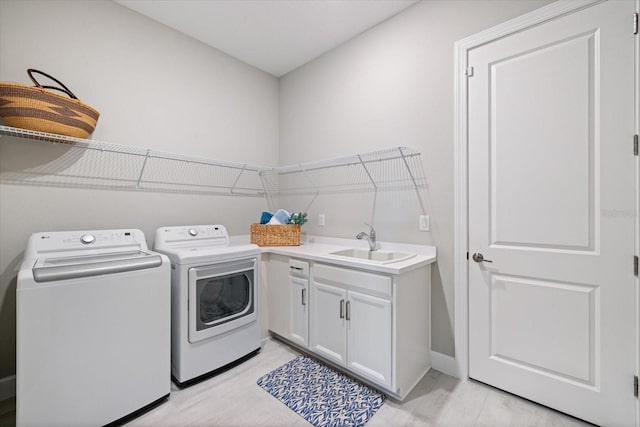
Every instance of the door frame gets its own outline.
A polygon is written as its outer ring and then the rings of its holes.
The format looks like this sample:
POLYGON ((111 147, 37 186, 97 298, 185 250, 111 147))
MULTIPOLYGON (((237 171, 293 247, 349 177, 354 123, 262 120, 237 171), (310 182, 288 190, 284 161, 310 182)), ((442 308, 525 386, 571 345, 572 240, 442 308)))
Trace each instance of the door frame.
MULTIPOLYGON (((467 81, 468 55, 469 51, 482 45, 565 15, 600 4, 608 0, 560 0, 456 42, 454 46, 454 191, 455 198, 454 241, 454 277, 455 289, 454 310, 455 330, 455 373, 458 378, 468 379, 469 346, 468 335, 468 249, 468 128, 467 81)), ((635 40, 635 134, 640 133, 640 44, 638 35, 635 40)), ((636 276, 635 285, 636 375, 640 370, 640 280, 636 276)), ((635 194, 635 220, 636 230, 640 230, 640 160, 637 155, 635 162, 636 189, 635 194)), ((635 234, 635 252, 640 255, 640 233, 635 234)), ((636 405, 636 425, 640 427, 640 399, 636 405)), ((640 0, 635 0, 636 11, 640 9, 640 0)), ((629 29, 632 30, 632 17, 629 17, 629 29)), ((632 140, 629 144, 631 156, 632 140)))

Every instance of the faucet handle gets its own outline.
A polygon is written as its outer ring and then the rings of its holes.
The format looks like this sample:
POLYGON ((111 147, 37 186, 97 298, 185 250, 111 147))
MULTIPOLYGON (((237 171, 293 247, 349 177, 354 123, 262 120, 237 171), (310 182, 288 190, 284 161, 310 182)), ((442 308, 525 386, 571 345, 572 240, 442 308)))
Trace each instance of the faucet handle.
POLYGON ((375 244, 376 236, 376 232, 373 226, 368 223, 365 222, 363 223, 369 227, 370 227, 370 231, 369 235, 370 237, 374 242, 375 244))

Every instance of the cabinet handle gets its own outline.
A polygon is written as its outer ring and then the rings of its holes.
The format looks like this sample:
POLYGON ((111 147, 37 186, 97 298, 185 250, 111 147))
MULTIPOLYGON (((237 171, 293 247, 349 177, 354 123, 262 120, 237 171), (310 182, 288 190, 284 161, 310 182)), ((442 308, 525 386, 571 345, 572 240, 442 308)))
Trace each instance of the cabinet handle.
POLYGON ((344 299, 341 299, 340 302, 340 311, 339 318, 343 319, 344 317, 344 299))
POLYGON ((290 266, 290 269, 299 271, 303 271, 303 268, 301 267, 290 266))
POLYGON ((350 320, 350 301, 347 301, 346 304, 346 320, 350 320))
POLYGON ((303 288, 301 291, 301 303, 302 305, 306 305, 305 299, 306 289, 303 288))

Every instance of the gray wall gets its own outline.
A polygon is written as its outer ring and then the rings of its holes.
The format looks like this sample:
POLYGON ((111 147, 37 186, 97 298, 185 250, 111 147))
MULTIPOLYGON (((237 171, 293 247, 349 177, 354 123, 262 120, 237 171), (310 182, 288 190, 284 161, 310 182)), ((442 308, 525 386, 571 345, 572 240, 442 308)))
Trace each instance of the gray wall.
MULTIPOLYGON (((429 186, 422 194, 433 225, 430 233, 417 232, 418 205, 414 194, 405 192, 378 196, 376 218, 380 240, 438 245, 439 261, 433 272, 432 306, 433 350, 453 356, 453 42, 464 37, 541 6, 549 1, 424 1, 279 80, 109 1, 62 1, 0 0, 0 80, 27 83, 26 68, 38 68, 60 78, 84 101, 102 112, 93 139, 224 160, 268 165, 287 164, 346 155, 404 145, 420 150, 429 186)), ((223 222, 233 234, 248 234, 248 226, 267 205, 263 200, 255 199, 0 184, 0 378, 15 373, 15 279, 26 240, 32 232, 100 228, 141 228, 152 245, 153 231, 161 225, 223 222)), ((310 209, 310 222, 304 227, 307 233, 351 238, 371 216, 372 196, 353 194, 318 198, 310 209), (317 227, 317 213, 327 214, 327 227, 317 227)), ((4 137, 0 147, 0 174, 55 161, 55 147, 4 137)), ((310 198, 302 198, 285 204, 290 211, 305 208, 310 198)))
MULTIPOLYGON (((32 67, 49 73, 63 81, 81 99, 102 113, 92 139, 235 162, 274 165, 278 162, 278 80, 273 77, 110 1, 26 1, 0 0, 0 80, 30 84, 25 69, 32 67)), ((138 228, 143 230, 150 246, 157 226, 169 225, 223 223, 234 234, 248 234, 248 227, 267 206, 264 199, 82 189, 0 184, 0 379, 15 372, 15 299, 16 277, 26 241, 31 233, 41 231, 117 228, 138 228)), ((1 136, 0 151, 0 175, 56 161, 54 146, 1 136)))
MULTIPOLYGON (((408 146, 421 152, 428 188, 422 192, 426 210, 431 220, 431 232, 418 232, 419 207, 415 194, 406 192, 379 196, 375 215, 378 239, 437 245, 438 261, 432 273, 432 350, 454 356, 454 226, 453 91, 454 87, 453 50, 455 41, 545 5, 549 1, 423 1, 280 79, 280 164, 341 156, 399 146, 408 146)), ((350 238, 366 227, 361 223, 371 218, 372 196, 343 195, 319 197, 309 211, 310 223, 304 227, 308 233, 350 238), (317 227, 317 216, 320 212, 326 215, 327 227, 317 227)), ((297 200, 297 207, 304 207, 309 199, 297 200)))

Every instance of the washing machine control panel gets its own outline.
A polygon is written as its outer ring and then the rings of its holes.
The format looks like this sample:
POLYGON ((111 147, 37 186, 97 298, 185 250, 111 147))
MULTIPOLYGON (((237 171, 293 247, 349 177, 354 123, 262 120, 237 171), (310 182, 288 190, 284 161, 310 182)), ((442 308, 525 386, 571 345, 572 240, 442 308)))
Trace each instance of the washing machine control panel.
POLYGON ((140 250, 148 250, 144 235, 141 230, 129 229, 123 230, 90 230, 63 232, 35 233, 30 237, 28 250, 35 253, 59 251, 72 251, 77 249, 84 250, 89 248, 96 249, 100 248, 108 250, 115 248, 112 250, 123 250, 124 248, 133 247, 140 250))
POLYGON ((96 241, 96 237, 94 235, 90 234, 84 234, 80 239, 81 243, 86 244, 90 244, 95 242, 96 241))

